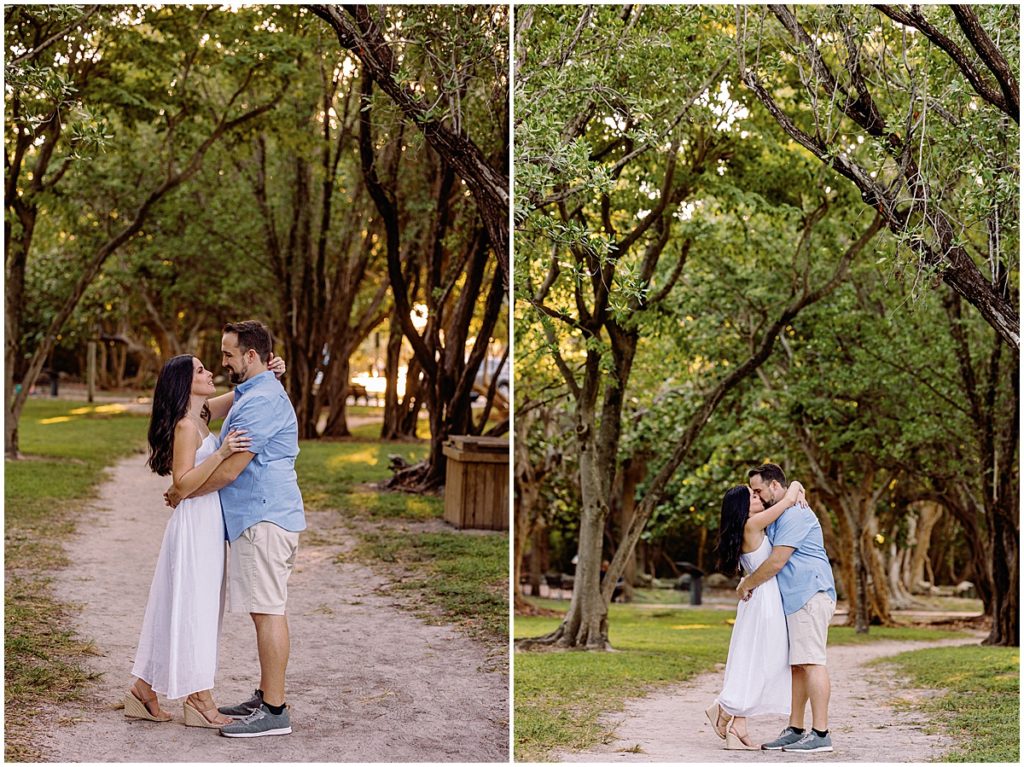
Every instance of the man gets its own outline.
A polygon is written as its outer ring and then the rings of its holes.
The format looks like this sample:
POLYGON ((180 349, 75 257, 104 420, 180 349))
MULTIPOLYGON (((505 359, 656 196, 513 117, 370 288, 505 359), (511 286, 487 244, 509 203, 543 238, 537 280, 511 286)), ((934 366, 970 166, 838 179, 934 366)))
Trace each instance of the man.
MULTIPOLYGON (((252 699, 235 706, 219 708, 220 713, 239 720, 220 729, 223 736, 252 737, 291 734, 290 715, 285 700, 285 676, 290 647, 286 609, 288 580, 296 558, 299 532, 305 529, 304 507, 294 467, 299 450, 296 414, 282 386, 267 366, 271 357, 272 339, 269 330, 257 320, 226 324, 222 338, 222 363, 235 387, 234 402, 221 430, 222 438, 233 430, 243 430, 251 439, 250 449, 227 458, 196 494, 219 490, 230 549, 229 576, 229 608, 234 612, 249 612, 255 626, 261 677, 252 699)), ((173 506, 180 500, 169 491, 168 503, 173 506)))
MULTIPOLYGON (((762 749, 800 753, 833 752, 828 726, 828 707, 830 695, 830 681, 826 665, 826 648, 828 625, 835 611, 836 593, 832 571, 824 547, 821 527, 813 512, 807 507, 794 506, 787 510, 765 531, 773 547, 769 558, 755 571, 740 581, 736 591, 741 599, 748 599, 753 589, 776 575, 787 618, 792 685, 792 701, 789 725, 776 740, 763 744, 762 749), (804 731, 804 716, 808 700, 812 710, 812 729, 804 731)), ((778 465, 768 463, 748 472, 749 485, 767 507, 782 499, 788 486, 785 475, 778 465)))

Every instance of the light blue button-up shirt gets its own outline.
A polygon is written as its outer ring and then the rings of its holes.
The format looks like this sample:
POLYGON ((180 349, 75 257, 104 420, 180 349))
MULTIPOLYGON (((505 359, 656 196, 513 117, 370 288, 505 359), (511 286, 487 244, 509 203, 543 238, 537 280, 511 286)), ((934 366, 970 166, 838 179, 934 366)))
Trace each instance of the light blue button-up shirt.
POLYGON ((229 542, 236 540, 244 530, 261 521, 269 521, 289 531, 298 532, 305 529, 304 507, 294 466, 299 451, 297 423, 294 409, 283 387, 271 371, 265 371, 239 384, 234 391, 234 402, 221 430, 221 441, 231 430, 244 429, 251 442, 249 449, 255 456, 234 482, 220 490, 220 498, 229 542))
POLYGON ((825 592, 835 603, 836 595, 833 575, 824 546, 821 527, 814 513, 807 507, 793 506, 788 509, 773 523, 767 529, 766 533, 772 545, 792 547, 795 551, 777 576, 785 614, 789 615, 798 611, 818 592, 825 592))

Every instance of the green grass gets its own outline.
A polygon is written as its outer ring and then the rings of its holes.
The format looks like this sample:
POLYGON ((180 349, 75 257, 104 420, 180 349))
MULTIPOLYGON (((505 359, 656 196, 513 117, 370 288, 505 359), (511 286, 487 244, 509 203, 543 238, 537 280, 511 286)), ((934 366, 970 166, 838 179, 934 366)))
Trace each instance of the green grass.
POLYGON ((371 425, 353 429, 353 440, 303 443, 296 466, 307 507, 315 510, 336 509, 347 518, 370 520, 377 524, 370 529, 360 524, 353 527, 362 540, 354 555, 370 565, 399 566, 408 574, 393 588, 410 591, 471 634, 495 642, 508 642, 508 535, 449 531, 427 533, 402 529, 407 522, 425 522, 443 517, 443 499, 436 496, 374 490, 367 485, 389 479, 389 455, 398 454, 413 464, 426 456, 428 445, 421 443, 384 443, 369 440, 363 431, 371 430, 375 437, 380 427, 371 425))
POLYGON ((455 621, 471 634, 504 644, 508 635, 507 575, 508 571, 508 536, 504 534, 476 534, 451 532, 413 533, 391 530, 364 533, 357 555, 408 568, 413 576, 399 582, 394 588, 401 590, 411 590, 424 596, 427 602, 441 610, 447 619, 455 621))
MULTIPOLYGON (((515 758, 519 761, 544 761, 554 749, 580 750, 601 741, 605 734, 598 720, 603 713, 621 710, 626 699, 645 694, 651 685, 685 681, 726 661, 734 611, 670 606, 658 608, 613 604, 609 610, 609 639, 617 653, 566 652, 517 652, 515 656, 515 758)), ((829 643, 846 644, 894 638, 905 640, 934 640, 962 635, 956 632, 917 628, 897 629, 872 629, 867 637, 857 636, 851 627, 830 629, 829 643)), ((558 628, 560 617, 516 617, 514 629, 515 638, 539 636, 558 628)), ((563 601, 530 599, 535 605, 564 611, 567 606, 563 601)))
POLYGON ((8 761, 39 760, 26 726, 34 714, 45 701, 78 699, 89 677, 82 659, 94 649, 65 628, 70 622, 70 607, 54 600, 48 573, 66 564, 62 544, 73 530, 75 514, 105 478, 105 467, 141 448, 145 443, 146 417, 124 413, 119 407, 79 402, 29 399, 19 423, 20 447, 25 459, 5 463, 5 754, 8 761))
POLYGON ((932 648, 904 653, 892 658, 879 659, 876 663, 892 665, 898 674, 910 678, 910 685, 949 691, 940 697, 916 705, 940 721, 960 745, 945 756, 944 761, 959 762, 996 762, 1019 763, 1020 747, 1019 648, 990 647, 977 645, 945 648, 932 648))
MULTIPOLYGON (((305 504, 311 509, 337 509, 343 512, 374 518, 421 520, 439 518, 443 515, 443 500, 437 497, 375 490, 366 486, 370 483, 382 482, 391 476, 388 466, 390 455, 398 454, 411 463, 421 461, 427 454, 428 445, 421 443, 386 443, 368 440, 363 433, 365 426, 352 430, 357 441, 302 441, 296 467, 305 504)), ((376 435, 380 428, 370 425, 376 435)))

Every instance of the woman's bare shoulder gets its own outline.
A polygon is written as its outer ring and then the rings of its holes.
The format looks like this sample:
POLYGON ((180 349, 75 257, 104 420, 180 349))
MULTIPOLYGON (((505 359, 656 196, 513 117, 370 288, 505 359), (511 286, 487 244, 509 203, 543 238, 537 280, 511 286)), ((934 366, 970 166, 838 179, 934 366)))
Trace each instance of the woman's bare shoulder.
POLYGON ((176 443, 180 440, 190 440, 198 446, 202 441, 203 437, 198 426, 189 418, 186 417, 179 420, 175 426, 174 433, 174 438, 176 443))

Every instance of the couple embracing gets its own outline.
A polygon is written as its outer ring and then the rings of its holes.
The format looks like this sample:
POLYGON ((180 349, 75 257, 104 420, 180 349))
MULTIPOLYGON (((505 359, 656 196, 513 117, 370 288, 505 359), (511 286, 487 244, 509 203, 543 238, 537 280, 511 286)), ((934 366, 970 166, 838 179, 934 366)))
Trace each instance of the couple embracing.
POLYGON ((730 644, 722 693, 706 712, 717 735, 726 741, 726 748, 811 753, 833 751, 828 725, 830 681, 826 665, 827 630, 835 609, 836 593, 832 571, 824 547, 821 525, 804 500, 803 487, 797 482, 787 485, 785 474, 777 464, 765 464, 748 472, 749 486, 738 486, 727 492, 723 501, 718 546, 719 570, 729 576, 741 568, 744 575, 736 589, 740 600, 730 644), (777 739, 759 746, 747 734, 746 717, 767 714, 786 714, 790 722, 777 739), (811 728, 805 728, 804 716, 809 701, 812 715, 811 728))
POLYGON ((174 510, 167 524, 151 586, 132 674, 136 678, 124 699, 125 717, 168 723, 173 717, 159 705, 158 693, 175 700, 184 697, 184 725, 217 729, 227 737, 252 737, 291 733, 290 715, 285 700, 285 676, 290 647, 286 608, 288 579, 295 562, 299 532, 305 528, 304 508, 293 465, 299 450, 295 412, 277 377, 285 371, 284 361, 272 355, 272 335, 261 322, 247 321, 225 325, 222 338, 222 361, 235 391, 216 397, 212 374, 196 356, 176 355, 163 366, 155 388, 149 432, 149 467, 160 476, 172 475, 173 481, 164 498, 174 510), (226 582, 230 610, 250 614, 255 628, 261 680, 251 700, 218 709, 212 699, 226 582), (210 420, 224 418, 220 438, 209 430, 210 420), (226 567, 225 540, 230 543, 230 565, 226 567))

